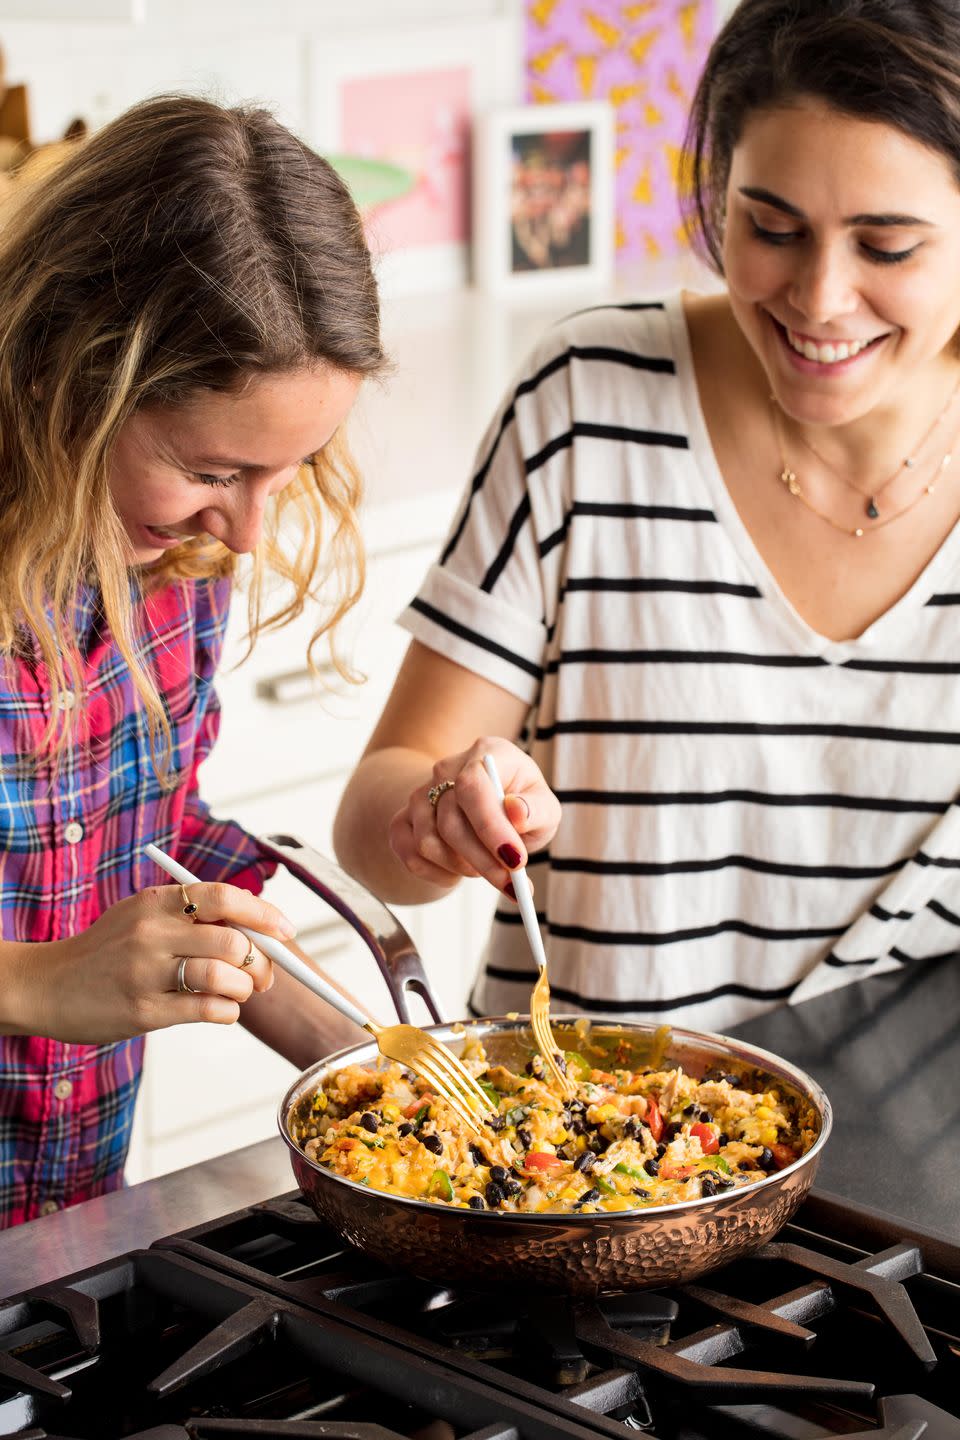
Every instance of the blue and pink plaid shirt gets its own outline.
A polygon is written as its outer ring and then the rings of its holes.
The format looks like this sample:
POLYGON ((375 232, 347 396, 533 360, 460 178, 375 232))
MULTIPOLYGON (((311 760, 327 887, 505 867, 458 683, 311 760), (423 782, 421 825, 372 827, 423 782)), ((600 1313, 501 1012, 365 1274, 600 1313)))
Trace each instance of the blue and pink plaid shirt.
MULTIPOLYGON (((173 581, 139 605, 137 639, 167 708, 173 739, 174 788, 164 790, 154 773, 146 721, 128 670, 109 636, 93 589, 78 598, 76 628, 84 663, 83 694, 66 698, 83 709, 86 733, 52 767, 33 759, 51 713, 50 691, 43 667, 29 660, 8 659, 0 665, 0 911, 4 941, 41 942, 63 939, 84 931, 111 905, 150 885, 171 883, 143 854, 143 845, 152 840, 205 880, 224 879, 258 892, 272 867, 258 860, 253 839, 235 823, 215 821, 197 793, 197 767, 213 746, 219 725, 219 709, 213 685, 229 607, 230 581, 173 581)), ((67 1044, 44 1038, 0 1036, 0 1229, 120 1187, 142 1062, 143 1038, 99 1045, 67 1044)))

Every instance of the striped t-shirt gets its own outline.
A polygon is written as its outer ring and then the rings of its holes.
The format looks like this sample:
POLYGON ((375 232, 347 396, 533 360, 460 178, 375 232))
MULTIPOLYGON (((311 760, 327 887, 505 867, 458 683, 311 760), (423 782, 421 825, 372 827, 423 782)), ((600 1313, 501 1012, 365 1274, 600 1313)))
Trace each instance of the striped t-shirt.
MULTIPOLYGON (((563 804, 562 823, 548 851, 530 858, 556 1010, 669 1019, 677 1026, 722 1030, 773 1005, 925 957, 954 952, 960 939, 960 694, 960 539, 954 531, 908 593, 856 640, 835 643, 812 630, 784 598, 738 516, 713 455, 698 399, 683 309, 678 296, 664 303, 601 307, 553 328, 540 345, 482 442, 479 463, 444 550, 401 622, 420 641, 530 703, 524 743, 563 804)), ((502 900, 471 1006, 484 1014, 526 1009, 534 968, 515 906, 502 900)))

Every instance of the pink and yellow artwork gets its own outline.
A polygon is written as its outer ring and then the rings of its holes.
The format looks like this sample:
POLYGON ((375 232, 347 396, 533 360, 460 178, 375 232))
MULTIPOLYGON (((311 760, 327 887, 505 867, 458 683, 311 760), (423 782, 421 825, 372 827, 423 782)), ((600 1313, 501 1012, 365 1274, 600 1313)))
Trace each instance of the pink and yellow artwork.
POLYGON ((467 66, 416 73, 391 73, 358 77, 343 82, 340 91, 340 148, 349 154, 402 167, 414 176, 412 188, 405 194, 376 208, 377 247, 384 252, 438 245, 466 243, 469 233, 469 140, 472 117, 470 72, 467 66))
POLYGON ((717 25, 717 0, 562 0, 525 0, 525 52, 526 100, 535 103, 607 99, 616 110, 616 229, 618 262, 676 254, 686 245, 677 195, 679 180, 678 156, 685 130, 688 107, 717 25))

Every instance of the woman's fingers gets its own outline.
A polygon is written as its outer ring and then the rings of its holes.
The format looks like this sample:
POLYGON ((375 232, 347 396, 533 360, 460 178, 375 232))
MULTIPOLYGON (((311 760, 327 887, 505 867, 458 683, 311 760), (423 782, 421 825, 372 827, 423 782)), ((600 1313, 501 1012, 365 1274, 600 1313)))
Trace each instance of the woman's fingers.
POLYGON ((205 955, 178 957, 171 989, 187 995, 191 992, 216 996, 241 1004, 249 998, 254 989, 254 982, 248 970, 240 969, 229 963, 205 955), (186 989, 180 990, 179 982, 181 978, 186 989))
POLYGON ((187 941, 178 932, 176 943, 181 953, 200 954, 222 959, 247 972, 257 993, 269 989, 273 982, 272 964, 235 925, 242 924, 265 933, 274 933, 290 939, 295 929, 278 908, 240 888, 224 884, 198 882, 189 886, 162 887, 163 891, 172 895, 175 914, 191 926, 191 939, 187 941))

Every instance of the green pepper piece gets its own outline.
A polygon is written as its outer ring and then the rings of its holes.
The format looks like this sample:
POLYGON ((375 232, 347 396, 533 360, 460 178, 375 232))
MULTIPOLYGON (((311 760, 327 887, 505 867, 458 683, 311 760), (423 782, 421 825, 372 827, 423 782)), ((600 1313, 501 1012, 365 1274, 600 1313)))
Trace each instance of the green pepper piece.
POLYGON ((516 1125, 526 1117, 529 1112, 529 1107, 523 1105, 511 1107, 506 1113, 505 1120, 508 1125, 516 1125))
POLYGON ((491 1101, 495 1110, 498 1110, 501 1097, 501 1093, 489 1082, 479 1080, 477 1083, 491 1101))
POLYGON ((602 1177, 595 1177, 595 1186, 603 1192, 609 1195, 617 1195, 619 1193, 615 1186, 602 1177))
POLYGON ((579 1051, 564 1051, 564 1056, 569 1070, 572 1067, 576 1074, 576 1078, 583 1080, 588 1079, 593 1067, 579 1051))
POLYGON ((446 1171, 438 1168, 432 1174, 428 1187, 427 1195, 447 1201, 453 1200, 454 1196, 453 1186, 450 1177, 446 1171))
POLYGON ((634 1179, 641 1180, 651 1178, 642 1171, 621 1162, 614 1166, 614 1171, 634 1179))
POLYGON ((708 1158, 712 1158, 714 1168, 728 1174, 732 1173, 730 1165, 723 1156, 714 1156, 708 1158))
POLYGON ((367 1148, 380 1149, 385 1147, 385 1141, 381 1136, 362 1135, 358 1137, 367 1148))
POLYGON ((430 1102, 426 1102, 414 1115, 412 1123, 415 1131, 419 1129, 429 1114, 430 1102))

